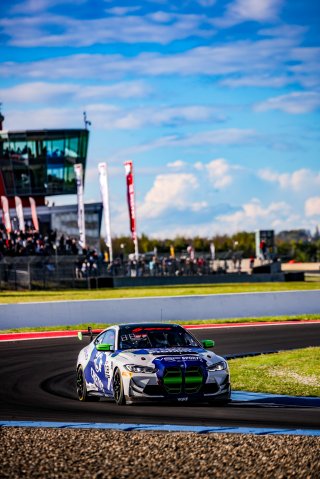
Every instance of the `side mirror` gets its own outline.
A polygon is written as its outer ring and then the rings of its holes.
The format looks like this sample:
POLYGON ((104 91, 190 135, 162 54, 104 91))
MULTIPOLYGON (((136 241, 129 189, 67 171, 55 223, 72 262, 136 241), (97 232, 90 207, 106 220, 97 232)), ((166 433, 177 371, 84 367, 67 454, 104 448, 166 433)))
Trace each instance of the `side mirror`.
POLYGON ((113 351, 112 345, 108 344, 105 344, 101 343, 103 344, 98 344, 96 345, 96 349, 99 351, 113 351))
POLYGON ((213 340, 209 339, 206 339, 201 341, 202 344, 205 349, 211 348, 215 346, 215 342, 213 340))

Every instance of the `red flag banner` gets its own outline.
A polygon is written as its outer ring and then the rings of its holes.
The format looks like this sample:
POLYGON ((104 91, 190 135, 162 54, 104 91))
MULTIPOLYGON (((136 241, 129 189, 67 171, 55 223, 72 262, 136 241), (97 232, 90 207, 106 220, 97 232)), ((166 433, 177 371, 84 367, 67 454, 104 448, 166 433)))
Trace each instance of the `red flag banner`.
POLYGON ((9 233, 10 234, 12 230, 11 222, 10 218, 9 205, 7 197, 3 196, 1 196, 1 201, 3 213, 4 222, 7 233, 9 233))
POLYGON ((34 230, 38 232, 39 230, 39 225, 36 208, 36 204, 35 200, 31 197, 29 197, 29 201, 30 203, 32 220, 34 228, 34 230))
POLYGON ((23 209, 22 202, 20 198, 21 197, 15 196, 15 201, 16 211, 19 223, 19 230, 23 232, 25 231, 25 225, 23 209))
POLYGON ((133 165, 132 161, 128 161, 124 163, 126 174, 127 192, 127 196, 129 212, 130 229, 132 236, 134 242, 136 238, 136 224, 135 207, 134 188, 133 169, 133 165))
POLYGON ((132 237, 135 247, 135 255, 138 259, 138 243, 137 239, 136 220, 135 205, 134 184, 133 169, 133 165, 132 161, 127 161, 124 163, 126 175, 127 193, 127 197, 129 213, 130 229, 132 237))

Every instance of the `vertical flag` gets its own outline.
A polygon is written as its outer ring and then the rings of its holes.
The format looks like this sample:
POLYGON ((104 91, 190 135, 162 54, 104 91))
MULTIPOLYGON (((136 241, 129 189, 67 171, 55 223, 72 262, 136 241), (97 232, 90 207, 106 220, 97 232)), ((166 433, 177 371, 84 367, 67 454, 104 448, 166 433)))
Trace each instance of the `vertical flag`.
POLYGON ((127 161, 124 163, 126 175, 127 193, 128 206, 129 210, 130 228, 132 239, 134 243, 135 251, 135 256, 137 260, 139 255, 138 248, 138 241, 136 227, 135 203, 134 192, 133 166, 132 161, 127 161))
POLYGON ((86 247, 85 228, 85 215, 84 208, 83 185, 83 171, 82 164, 74 164, 74 168, 76 179, 77 188, 78 210, 78 219, 79 239, 79 243, 82 249, 86 247))
POLYGON ((7 233, 10 234, 12 230, 12 228, 10 218, 9 205, 7 197, 3 196, 1 196, 1 201, 3 213, 4 222, 7 233))
POLYGON ((192 245, 189 245, 187 248, 187 252, 189 253, 191 261, 192 260, 196 259, 195 258, 195 251, 192 245))
POLYGON ((213 242, 212 243, 211 241, 210 246, 211 260, 214 261, 215 259, 215 246, 213 242))
POLYGON ((19 223, 19 230, 23 232, 25 232, 25 225, 23 209, 22 204, 20 197, 16 196, 15 197, 15 201, 16 211, 19 223))
POLYGON ((39 230, 39 225, 36 208, 36 203, 34 199, 35 198, 29 197, 29 199, 31 210, 32 221, 34 226, 34 230, 38 232, 39 230))
POLYGON ((100 189, 103 203, 103 207, 105 224, 106 233, 105 238, 105 242, 109 249, 109 259, 112 263, 113 259, 112 245, 111 232, 110 211, 109 202, 108 176, 107 165, 104 161, 104 163, 99 163, 98 167, 99 175, 100 189))

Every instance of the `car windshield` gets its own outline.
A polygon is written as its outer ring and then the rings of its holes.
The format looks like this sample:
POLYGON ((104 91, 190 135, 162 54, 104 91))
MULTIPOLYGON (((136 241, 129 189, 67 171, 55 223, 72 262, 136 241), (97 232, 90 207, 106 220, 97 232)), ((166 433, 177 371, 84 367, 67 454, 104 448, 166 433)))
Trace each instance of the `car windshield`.
POLYGON ((199 347, 199 344, 187 331, 180 327, 172 326, 157 327, 149 326, 148 327, 142 326, 127 326, 120 328, 119 337, 119 349, 134 349, 157 348, 189 347, 199 347))

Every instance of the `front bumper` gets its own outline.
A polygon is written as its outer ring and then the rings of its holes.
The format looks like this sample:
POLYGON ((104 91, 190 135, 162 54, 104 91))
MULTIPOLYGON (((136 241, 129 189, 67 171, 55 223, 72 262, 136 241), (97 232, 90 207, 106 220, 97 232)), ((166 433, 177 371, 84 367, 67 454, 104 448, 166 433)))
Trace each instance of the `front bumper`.
POLYGON ((129 382, 126 396, 127 402, 150 401, 203 401, 226 400, 230 399, 231 392, 230 377, 227 372, 222 371, 214 376, 210 374, 207 382, 192 389, 183 386, 179 391, 167 387, 154 375, 150 377, 132 376, 129 382))

